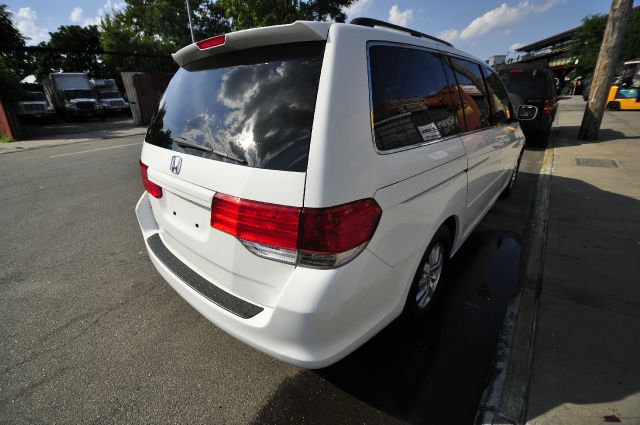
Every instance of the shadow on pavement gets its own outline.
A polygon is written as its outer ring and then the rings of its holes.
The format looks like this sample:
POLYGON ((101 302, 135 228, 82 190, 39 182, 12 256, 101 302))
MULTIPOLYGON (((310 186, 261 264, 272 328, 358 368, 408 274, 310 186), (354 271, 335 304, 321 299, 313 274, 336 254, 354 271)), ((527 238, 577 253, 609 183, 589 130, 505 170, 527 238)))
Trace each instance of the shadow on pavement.
POLYGON ((449 275, 437 304, 424 322, 417 326, 397 320, 360 348, 337 364, 318 371, 302 371, 285 381, 255 419, 256 424, 289 422, 294 423, 387 423, 395 421, 409 423, 471 423, 484 388, 499 330, 507 304, 517 291, 520 244, 514 235, 503 231, 489 230, 474 233, 450 263, 449 275))
POLYGON ((562 423, 573 417, 572 424, 587 420, 586 416, 593 416, 592 421, 608 422, 639 423, 640 406, 637 402, 640 389, 640 339, 640 264, 640 200, 604 190, 580 180, 553 175, 552 180, 551 203, 544 274, 534 355, 532 383, 528 411, 528 420, 533 420, 552 410, 555 416, 547 417, 545 423, 562 423), (606 416, 613 414, 621 420, 606 420, 606 416), (591 405, 588 409, 576 405, 591 405))
POLYGON ((598 139, 593 141, 587 140, 579 140, 578 137, 580 126, 558 126, 554 131, 554 146, 559 147, 574 146, 604 142, 619 139, 617 140, 630 139, 637 139, 638 135, 632 136, 628 136, 621 132, 616 130, 606 128, 602 128, 599 130, 598 139))
POLYGON ((97 119, 84 119, 72 122, 61 121, 57 123, 46 124, 42 123, 25 122, 21 123, 22 136, 20 141, 24 141, 48 139, 77 139, 89 137, 88 133, 102 132, 101 137, 108 137, 115 132, 130 129, 135 127, 131 118, 124 116, 108 117, 104 122, 97 119))

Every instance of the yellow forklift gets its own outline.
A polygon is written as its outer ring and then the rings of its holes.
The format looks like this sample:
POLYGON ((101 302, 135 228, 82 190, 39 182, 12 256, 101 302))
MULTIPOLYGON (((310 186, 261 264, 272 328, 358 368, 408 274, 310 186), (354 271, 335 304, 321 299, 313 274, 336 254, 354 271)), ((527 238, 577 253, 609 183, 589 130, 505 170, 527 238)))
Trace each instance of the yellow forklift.
POLYGON ((632 60, 624 63, 620 77, 616 78, 616 83, 611 85, 607 101, 607 109, 616 111, 623 110, 640 110, 640 60, 632 60))

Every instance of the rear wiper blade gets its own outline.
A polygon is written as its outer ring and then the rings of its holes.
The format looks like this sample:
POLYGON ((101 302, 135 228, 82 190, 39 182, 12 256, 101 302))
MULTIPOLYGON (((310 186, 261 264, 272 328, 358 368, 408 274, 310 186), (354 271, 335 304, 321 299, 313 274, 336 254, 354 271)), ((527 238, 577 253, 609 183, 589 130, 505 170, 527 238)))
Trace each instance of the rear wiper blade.
POLYGON ((242 164, 247 164, 249 163, 245 160, 217 151, 212 148, 195 143, 181 137, 176 137, 174 140, 175 143, 181 146, 185 146, 199 150, 212 153, 216 155, 236 162, 242 164))
POLYGON ((190 141, 184 138, 180 137, 176 137, 173 142, 181 146, 186 146, 195 149, 207 152, 212 152, 213 150, 214 149, 190 141))

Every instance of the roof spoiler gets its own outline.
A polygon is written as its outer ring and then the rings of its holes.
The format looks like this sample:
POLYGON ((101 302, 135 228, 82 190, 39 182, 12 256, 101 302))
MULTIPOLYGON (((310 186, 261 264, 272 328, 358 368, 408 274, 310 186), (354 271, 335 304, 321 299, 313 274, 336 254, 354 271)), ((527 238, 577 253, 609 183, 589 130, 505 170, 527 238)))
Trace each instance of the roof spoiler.
POLYGON ((291 24, 280 25, 237 31, 220 36, 220 42, 213 43, 212 47, 202 48, 197 46, 202 42, 197 42, 189 45, 172 54, 172 58, 180 67, 192 62, 207 57, 236 50, 286 43, 326 40, 331 22, 297 21, 291 24))

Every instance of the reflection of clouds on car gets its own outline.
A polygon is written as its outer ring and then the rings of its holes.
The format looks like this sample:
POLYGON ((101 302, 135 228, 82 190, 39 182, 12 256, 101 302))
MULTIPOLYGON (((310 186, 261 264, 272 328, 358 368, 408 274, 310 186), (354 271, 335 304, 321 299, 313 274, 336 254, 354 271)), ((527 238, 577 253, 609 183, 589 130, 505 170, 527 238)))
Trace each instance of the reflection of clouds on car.
POLYGON ((152 125, 151 139, 169 131, 174 138, 184 139, 186 143, 171 143, 172 149, 227 162, 238 159, 253 167, 302 171, 306 166, 322 58, 322 51, 316 47, 300 46, 289 51, 264 49, 245 57, 230 57, 212 62, 204 60, 191 67, 180 69, 167 89, 156 120, 152 125), (198 145, 204 147, 196 153, 198 145), (170 103, 164 102, 168 98, 172 99, 170 103))
POLYGON ((302 139, 310 137, 310 126, 301 127, 287 125, 292 122, 312 122, 316 102, 309 102, 305 88, 306 82, 319 79, 319 68, 315 65, 316 59, 296 59, 296 60, 275 62, 251 66, 239 66, 228 71, 222 78, 217 97, 221 104, 228 108, 225 119, 224 127, 215 133, 215 137, 222 143, 228 145, 234 150, 240 148, 246 153, 250 166, 255 158, 260 158, 263 165, 285 153, 295 155, 295 145, 302 139), (257 155, 250 159, 252 150, 257 151, 257 155))

